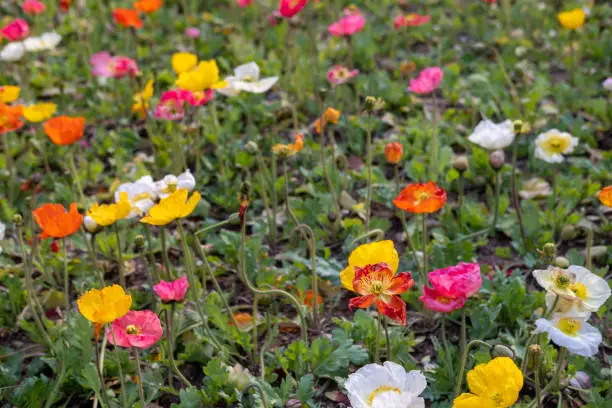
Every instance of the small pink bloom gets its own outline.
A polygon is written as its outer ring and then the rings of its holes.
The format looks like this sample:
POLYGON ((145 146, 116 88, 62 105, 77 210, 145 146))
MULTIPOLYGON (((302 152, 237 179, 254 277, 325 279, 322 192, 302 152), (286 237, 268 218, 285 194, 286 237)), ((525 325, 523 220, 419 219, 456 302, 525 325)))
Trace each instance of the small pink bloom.
POLYGON ((40 14, 44 12, 46 7, 43 3, 37 0, 25 0, 22 5, 22 9, 26 14, 31 15, 36 15, 40 14))
POLYGON ((29 34, 29 25, 25 20, 21 19, 16 19, 5 26, 0 30, 0 34, 9 41, 20 41, 26 38, 29 34))
POLYGON ((152 287, 156 293, 165 303, 172 302, 181 302, 184 298, 189 286, 186 275, 174 281, 167 282, 163 280, 158 284, 152 287))
POLYGON ((301 11, 305 7, 309 0, 281 0, 279 6, 278 10, 282 17, 291 18, 301 11))
POLYGON ((185 29, 185 36, 194 39, 198 38, 200 35, 200 30, 197 28, 193 27, 189 27, 185 29))
POLYGON ((191 106, 201 106, 206 104, 213 99, 214 93, 212 89, 208 89, 202 92, 190 92, 186 100, 191 106))
POLYGON ((401 15, 395 18, 394 23, 394 28, 397 29, 402 27, 411 26, 420 26, 425 24, 430 21, 430 15, 421 15, 412 13, 407 15, 401 15))
POLYGON ((159 104, 155 107, 154 116, 157 118, 167 120, 179 120, 183 118, 185 113, 185 103, 193 99, 193 94, 189 91, 178 89, 163 92, 159 104))
POLYGON ((479 265, 471 263, 459 263, 458 265, 440 269, 433 271, 428 274, 428 278, 433 288, 423 286, 423 295, 420 299, 424 304, 428 308, 435 311, 447 313, 462 308, 468 298, 478 292, 482 284, 482 279, 479 265))
POLYGON ((338 21, 332 24, 328 27, 328 31, 334 36, 350 36, 362 30, 364 26, 366 21, 357 8, 348 8, 344 10, 344 16, 338 21))
POLYGON ((330 69, 327 73, 327 79, 331 84, 336 85, 344 84, 345 83, 359 74, 359 70, 355 69, 353 70, 349 70, 345 67, 337 65, 330 69))
POLYGON ((253 0, 237 0, 237 3, 240 8, 244 8, 248 6, 252 3, 253 0))
POLYGON ((119 56, 113 57, 107 52, 102 51, 95 54, 90 58, 90 64, 92 67, 92 74, 95 76, 120 78, 127 75, 134 76, 138 75, 138 66, 136 62, 130 58, 119 56))
POLYGON ((115 344, 111 330, 107 327, 106 332, 107 338, 109 343, 115 345, 128 348, 130 347, 147 348, 156 343, 163 336, 163 330, 158 316, 153 312, 148 309, 143 311, 130 311, 122 317, 113 321, 112 328, 116 342, 115 344))
POLYGON ((443 76, 443 70, 439 67, 432 67, 422 70, 417 79, 412 79, 410 82, 409 90, 415 93, 420 94, 428 94, 433 92, 440 84, 442 80, 443 76))

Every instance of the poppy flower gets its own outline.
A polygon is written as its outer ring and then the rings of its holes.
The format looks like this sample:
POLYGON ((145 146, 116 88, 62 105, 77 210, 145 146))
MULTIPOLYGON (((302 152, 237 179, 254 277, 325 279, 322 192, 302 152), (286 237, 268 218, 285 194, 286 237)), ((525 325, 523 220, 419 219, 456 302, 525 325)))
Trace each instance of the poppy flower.
POLYGON ((134 77, 139 73, 139 68, 136 61, 127 57, 119 56, 112 56, 107 52, 103 51, 95 54, 91 57, 89 62, 92 68, 92 73, 94 76, 105 77, 121 78, 129 75, 134 77))
POLYGON ((78 212, 76 203, 71 203, 68 213, 63 205, 59 204, 53 204, 49 203, 43 205, 32 212, 36 222, 43 231, 40 235, 40 239, 45 239, 50 237, 57 238, 64 238, 75 233, 80 227, 83 221, 83 216, 78 212))
POLYGON ((612 207, 612 186, 609 186, 602 188, 598 194, 599 199, 602 204, 608 207, 612 207))
POLYGON ((194 54, 186 52, 180 52, 172 55, 171 62, 173 69, 177 75, 179 75, 184 72, 192 71, 197 65, 198 61, 198 57, 194 54))
MULTIPOLYGON (((242 312, 243 313, 238 313, 234 314, 234 318, 240 330, 245 330, 249 328, 253 323, 253 318, 251 314, 250 313, 242 312)), ((229 324, 230 326, 234 326, 233 320, 232 322, 230 318, 229 324)))
POLYGON ((182 173, 177 176, 171 174, 164 176, 164 178, 160 180, 155 182, 155 190, 157 195, 162 199, 167 197, 171 194, 180 189, 185 189, 191 192, 195 188, 196 180, 188 168, 186 171, 182 173))
POLYGON ((113 17, 117 23, 123 27, 128 28, 132 27, 135 29, 139 29, 143 26, 143 22, 140 18, 137 10, 118 8, 112 11, 113 17))
MULTIPOLYGON (((300 297, 303 299, 303 304, 306 306, 310 309, 312 309, 314 304, 314 294, 313 290, 310 290, 310 289, 303 292, 300 297)), ((321 295, 317 295, 317 299, 316 302, 317 306, 319 306, 323 303, 323 299, 321 295)))
POLYGON ((26 51, 31 52, 36 52, 48 50, 54 50, 61 41, 62 37, 61 35, 54 31, 50 31, 52 32, 47 32, 37 37, 29 37, 23 41, 23 45, 26 51))
POLYGON ((163 0, 140 0, 133 3, 133 7, 137 10, 141 12, 149 14, 155 12, 163 6, 163 0))
POLYGON ((431 67, 425 69, 421 71, 416 79, 411 79, 410 82, 409 90, 417 94, 429 94, 433 92, 437 89, 441 82, 443 78, 443 70, 439 67, 431 67))
POLYGON ((297 14, 305 7, 309 0, 281 0, 280 2, 278 11, 281 16, 287 18, 291 18, 297 14))
POLYGON ((194 210, 201 198, 200 194, 196 190, 188 200, 188 189, 179 189, 160 201, 159 203, 151 208, 148 215, 142 218, 140 222, 148 224, 161 226, 166 225, 176 220, 189 216, 194 210))
POLYGON ((201 106, 206 104, 211 101, 214 97, 214 93, 212 89, 208 89, 201 92, 189 92, 186 100, 189 105, 194 106, 201 106))
POLYGON ((407 15, 401 15, 395 18, 394 23, 394 28, 397 29, 408 26, 420 26, 425 24, 430 21, 430 15, 420 15, 415 13, 411 13, 407 15))
POLYGON ((100 205, 96 202, 86 213, 88 228, 89 229, 93 227, 91 221, 95 222, 95 226, 109 226, 120 220, 129 217, 132 211, 132 205, 127 192, 120 192, 120 198, 116 203, 100 205))
POLYGON ((338 21, 332 24, 328 27, 328 31, 334 36, 351 36, 356 33, 362 30, 365 24, 366 20, 362 15, 359 9, 355 7, 350 7, 344 10, 344 16, 338 21))
POLYGON ((269 90, 278 81, 278 77, 274 76, 275 77, 260 78, 260 68, 255 62, 251 62, 239 66, 234 69, 234 75, 227 77, 223 80, 227 81, 227 86, 218 90, 219 93, 228 96, 235 96, 239 94, 243 91, 251 93, 263 93, 269 90))
POLYGON ((134 103, 131 108, 132 112, 138 113, 142 118, 146 117, 150 99, 153 97, 154 91, 154 80, 149 80, 142 91, 137 93, 133 97, 134 103))
POLYGON ((237 3, 240 8, 244 8, 251 4, 253 0, 237 0, 237 3))
POLYGON ((183 118, 185 114, 185 103, 193 99, 193 95, 190 91, 179 89, 174 89, 163 93, 158 104, 155 109, 154 114, 156 118, 167 120, 179 120, 183 118))
POLYGON ((72 0, 60 0, 60 10, 65 13, 68 12, 69 9, 72 3, 72 0))
POLYGON ((384 151, 385 156, 388 162, 392 164, 397 164, 401 160, 403 153, 403 147, 401 143, 397 142, 390 142, 385 146, 384 151))
POLYGON ((156 343, 163 335, 163 331, 158 315, 148 309, 143 311, 129 311, 124 315, 118 318, 112 322, 112 332, 108 327, 106 333, 108 342, 113 345, 127 348, 134 347, 145 349, 150 347, 156 343))
POLYGON ((479 264, 467 263, 462 262, 455 266, 434 270, 428 274, 428 278, 433 288, 423 286, 423 294, 419 299, 428 309, 439 312, 448 313, 462 308, 469 297, 477 293, 482 284, 482 279, 479 264))
POLYGON ((561 347, 565 347, 570 353, 582 356, 588 358, 596 355, 602 342, 602 335, 597 328, 586 322, 587 316, 580 315, 576 316, 567 315, 563 316, 556 315, 550 320, 542 318, 536 320, 535 324, 536 328, 533 333, 547 333, 549 339, 554 343, 561 347))
POLYGON ((295 136, 294 143, 290 144, 277 144, 272 147, 272 151, 273 153, 283 157, 289 157, 294 155, 298 153, 303 147, 303 135, 300 133, 295 136))
POLYGON ((82 138, 84 134, 85 118, 83 117, 79 117, 57 116, 57 117, 50 119, 44 123, 43 127, 46 134, 56 145, 69 145, 82 138))
POLYGON ((567 29, 574 30, 579 28, 583 26, 585 22, 586 14, 582 8, 576 8, 569 11, 557 13, 559 14, 557 16, 560 23, 563 27, 567 29))
POLYGON ((442 208, 446 201, 447 197, 445 190, 432 181, 425 184, 421 183, 414 183, 410 184, 400 192, 398 196, 393 200, 393 204, 398 208, 413 213, 431 213, 436 212, 442 208))
POLYGON ((394 273, 398 270, 399 264, 399 256, 394 247, 394 242, 388 239, 383 241, 363 244, 352 251, 348 259, 348 266, 341 271, 340 276, 341 282, 344 287, 350 290, 354 290, 353 283, 355 276, 355 267, 364 267, 369 264, 377 264, 383 262, 390 266, 394 273))
POLYGON ((24 123, 21 119, 23 112, 23 107, 19 105, 15 106, 10 106, 0 102, 0 134, 6 133, 20 129, 24 124, 24 123))
POLYGON ((96 289, 92 289, 84 294, 78 299, 77 304, 80 312, 85 318, 94 323, 102 325, 110 323, 126 314, 129 310, 132 303, 132 299, 130 295, 125 293, 124 289, 120 286, 116 284, 114 285, 105 287, 100 290, 96 289))
POLYGON ((162 300, 164 303, 175 302, 181 302, 184 298, 189 287, 186 275, 176 280, 167 282, 162 279, 159 284, 153 286, 153 289, 156 293, 162 300))
POLYGON ((0 103, 7 104, 7 103, 11 103, 18 99, 20 94, 20 87, 16 86, 0 86, 0 103))
POLYGON ((30 29, 28 23, 23 19, 16 19, 3 27, 0 31, 0 35, 5 38, 9 41, 13 42, 20 41, 26 38, 29 34, 30 29))
POLYGON ((21 6, 21 7, 24 12, 25 13, 29 15, 37 15, 43 13, 45 10, 45 4, 37 0, 25 0, 21 6))
POLYGON ((573 152, 579 141, 577 138, 566 132, 562 132, 556 129, 552 129, 540 134, 539 134, 535 141, 536 145, 535 153, 536 157, 549 163, 560 163, 565 160, 564 155, 568 154, 573 152))
POLYGON ((343 66, 337 65, 330 69, 327 73, 327 80, 333 85, 340 85, 345 83, 359 74, 359 70, 355 69, 351 70, 343 66))
POLYGON ((327 123, 337 124, 341 116, 341 112, 335 109, 328 107, 325 111, 323 118, 323 126, 321 126, 321 120, 317 119, 314 124, 317 133, 321 133, 321 128, 325 127, 327 123))
POLYGON ((23 108, 23 116, 30 122, 38 123, 51 118, 55 113, 58 107, 53 103, 40 103, 36 104, 23 108))
POLYGON ((410 273, 404 272, 398 274, 394 276, 394 272, 389 265, 383 262, 372 265, 367 265, 363 268, 355 267, 355 276, 353 282, 354 291, 361 295, 349 301, 349 308, 367 308, 375 303, 379 312, 402 325, 406 325, 406 305, 399 295, 405 292, 413 286, 414 282, 410 273))
POLYGON ((201 61, 194 70, 180 73, 179 77, 175 83, 176 86, 184 90, 187 90, 193 92, 201 92, 207 89, 215 89, 227 87, 227 82, 219 80, 219 70, 215 60, 210 60, 208 61, 201 61))

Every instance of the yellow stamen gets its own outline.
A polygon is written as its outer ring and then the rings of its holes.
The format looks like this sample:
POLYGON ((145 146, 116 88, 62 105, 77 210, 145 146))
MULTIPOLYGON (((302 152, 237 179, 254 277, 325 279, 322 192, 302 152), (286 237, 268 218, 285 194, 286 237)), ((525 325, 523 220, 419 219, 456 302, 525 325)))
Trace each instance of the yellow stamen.
POLYGON ((128 325, 126 328, 126 333, 131 335, 135 335, 140 334, 141 331, 140 330, 137 326, 133 325, 128 325))
POLYGON ((401 394, 401 392, 398 388, 385 385, 377 387, 369 396, 368 399, 368 406, 372 406, 373 401, 376 397, 382 393, 387 392, 395 392, 399 394, 401 394))
POLYGON ((572 285, 571 284, 570 288, 575 294, 578 297, 582 300, 585 300, 587 297, 587 288, 584 284, 580 283, 576 283, 572 285))
POLYGON ((576 319, 566 318, 561 318, 557 323, 557 328, 561 330, 564 333, 570 336, 576 336, 577 332, 581 329, 581 321, 576 319))

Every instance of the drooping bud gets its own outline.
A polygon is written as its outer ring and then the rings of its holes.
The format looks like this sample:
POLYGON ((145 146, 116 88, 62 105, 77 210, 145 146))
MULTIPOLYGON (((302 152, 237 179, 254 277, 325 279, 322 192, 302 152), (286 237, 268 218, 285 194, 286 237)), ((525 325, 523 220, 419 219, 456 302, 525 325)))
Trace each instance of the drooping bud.
POLYGON ((590 377, 586 372, 582 371, 577 371, 575 375, 569 380, 569 384, 574 387, 576 388, 585 389, 589 389, 593 386, 592 385, 590 377))
POLYGON ((489 158, 489 162, 491 166, 494 170, 498 171, 502 169, 505 163, 505 155, 503 151, 504 150, 497 150, 490 153, 489 158))
POLYGON ((513 350, 508 347, 507 346, 498 344, 494 346, 491 353, 494 358, 499 357, 508 357, 512 359, 516 356, 513 350))
POLYGON ((458 155, 453 158, 452 163, 453 168, 454 168, 461 173, 465 172, 468 168, 469 167, 469 163, 468 159, 466 155, 458 155))

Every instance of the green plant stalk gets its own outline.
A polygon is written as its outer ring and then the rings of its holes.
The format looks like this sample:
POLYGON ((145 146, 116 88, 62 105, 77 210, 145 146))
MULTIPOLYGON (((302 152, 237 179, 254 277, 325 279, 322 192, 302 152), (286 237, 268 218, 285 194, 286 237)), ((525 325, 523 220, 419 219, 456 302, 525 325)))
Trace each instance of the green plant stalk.
POLYGON ((592 250, 594 234, 592 228, 586 228, 587 232, 586 247, 586 268, 590 270, 592 270, 592 250))
POLYGON ((97 259, 97 253, 95 247, 95 234, 91 234, 91 239, 88 239, 85 231, 82 227, 81 230, 84 240, 86 243, 88 252, 90 256, 92 264, 93 264, 97 274, 101 287, 105 287, 104 275, 99 266, 97 259))
POLYGON ((13 158, 13 156, 9 142, 9 135, 11 134, 10 132, 3 135, 2 139, 3 139, 5 155, 6 167, 8 171, 8 187, 8 202, 9 206, 12 205, 14 198, 14 184, 16 179, 13 158))
POLYGON ((65 236, 62 240, 62 246, 64 251, 63 256, 63 277, 65 309, 67 313, 70 308, 69 280, 68 271, 68 252, 66 240, 65 236))
POLYGON ((45 404, 45 408, 51 408, 54 404, 54 402, 63 382, 64 378, 66 375, 66 369, 65 364, 62 360, 58 359, 58 363, 60 367, 60 370, 53 387, 47 399, 45 404))
MULTIPOLYGON (((100 392, 102 404, 107 407, 110 407, 106 393, 106 388, 104 380, 103 371, 103 362, 101 358, 99 346, 97 339, 94 345, 96 361, 96 371, 98 375, 100 382, 101 389, 100 392)), ((104 347, 106 343, 104 341, 101 347, 104 347)), ((106 335, 102 337, 106 340, 106 335)))
MULTIPOLYGON (((166 341, 168 344, 168 360, 170 363, 170 367, 171 369, 186 387, 191 387, 191 383, 189 381, 178 368, 174 359, 174 351, 173 346, 174 342, 172 333, 173 322, 174 318, 174 314, 176 307, 174 302, 170 308, 170 313, 168 313, 168 310, 164 309, 166 317, 166 341)), ((172 387, 172 381, 170 381, 170 387, 172 387)))
POLYGON ((268 226, 269 234, 274 237, 275 223, 270 212, 270 207, 266 190, 266 185, 263 173, 260 168, 257 172, 258 177, 260 186, 262 200, 264 205, 264 210, 266 215, 268 226))
POLYGON ((467 328, 466 319, 465 304, 461 312, 461 317, 460 338, 460 355, 463 355, 463 353, 466 347, 467 335, 467 328))
POLYGON ((457 211, 459 226, 459 227, 460 232, 463 228, 462 220, 462 208, 464 201, 464 181, 463 172, 460 172, 460 174, 457 181, 458 183, 458 206, 457 211))
POLYGON ((140 353, 139 349, 135 348, 133 348, 134 354, 135 354, 136 364, 138 379, 138 385, 139 395, 142 405, 143 408, 146 408, 146 402, 143 383, 143 378, 141 368, 141 364, 140 353))
POLYGON ((439 112, 436 93, 432 93, 433 101, 434 106, 432 114, 432 126, 431 151, 430 174, 430 179, 437 183, 438 179, 439 167, 438 163, 439 157, 439 139, 438 130, 439 112))
POLYGON ((277 233, 277 224, 278 202, 276 185, 277 177, 277 158, 274 154, 271 161, 272 165, 272 184, 271 182, 272 190, 272 203, 273 233, 272 237, 273 241, 276 241, 277 233))
POLYGON ((371 237, 375 237, 376 241, 382 240, 384 237, 384 231, 380 229, 374 229, 357 237, 352 241, 351 240, 350 246, 353 246, 357 243, 363 240, 367 239, 371 237))
POLYGON ((450 378, 454 378, 454 370, 453 361, 451 357, 450 348, 447 340, 446 331, 446 327, 445 323, 447 318, 443 317, 441 323, 441 327, 442 341, 445 353, 446 361, 448 368, 450 378))
POLYGON ((499 207, 501 191, 502 181, 501 173, 498 169, 495 172, 495 194, 494 211, 494 215, 492 225, 489 231, 489 234, 495 234, 499 216, 499 207))
POLYGON ((115 357, 117 362, 120 382, 121 388, 121 395, 122 407, 127 408, 126 395, 125 381, 121 365, 121 361, 119 353, 119 347, 116 340, 114 331, 112 323, 109 325, 113 342, 115 357))
POLYGON ((422 235, 423 233, 422 242, 423 250, 422 277, 426 283, 427 271, 428 267, 427 252, 428 239, 427 234, 428 234, 427 230, 426 219, 426 213, 421 214, 422 226, 422 235))
POLYGON ((391 362, 393 358, 388 328, 388 324, 387 320, 383 317, 383 328, 385 333, 386 347, 386 353, 387 351, 386 360, 391 362))
MULTIPOLYGON (((399 216, 402 226, 406 235, 406 241, 409 249, 411 253, 417 270, 421 271, 420 265, 412 239, 408 227, 405 214, 403 210, 398 209, 397 212, 399 216)), ((396 191, 396 195, 399 195, 400 191, 400 186, 399 165, 395 163, 394 168, 394 174, 396 191)), ((424 276, 421 277, 424 278, 424 276)))
POLYGON ((270 316, 268 313, 267 319, 267 323, 268 329, 266 332, 266 339, 262 347, 259 355, 260 367, 260 377, 262 381, 265 380, 265 375, 266 371, 265 364, 265 353, 271 344, 272 338, 270 335, 270 329, 269 331, 270 323, 270 316))
POLYGON ((116 255, 119 269, 119 273, 120 285, 125 288, 126 286, 126 281, 125 277, 123 260, 119 230, 117 222, 113 223, 113 227, 116 239, 116 255))
POLYGON ((217 229, 221 227, 231 223, 235 218, 236 220, 239 214, 237 213, 232 213, 227 219, 208 226, 203 228, 202 228, 194 233, 194 236, 198 237, 199 235, 214 229, 217 229))
MULTIPOLYGON (((549 383, 541 390, 541 397, 539 398, 544 398, 551 389, 559 387, 560 376, 566 363, 568 351, 565 347, 562 347, 559 352, 557 363, 553 376, 549 383)), ((538 399, 531 401, 527 408, 533 408, 541 403, 541 399, 538 399)))
MULTIPOLYGON (((527 366, 527 352, 529 347, 532 343, 533 339, 540 334, 532 334, 528 339, 525 345, 525 354, 521 366, 521 370, 524 376, 526 374, 527 366)), ((551 315, 555 309, 560 299, 561 298, 557 295, 554 300, 551 308, 547 310, 543 316, 544 319, 548 319, 551 315)))
POLYGON ((75 146, 74 149, 68 149, 68 158, 69 170, 73 178, 73 181, 79 195, 80 202, 83 206, 86 202, 85 196, 83 190, 78 173, 75 163, 74 156, 74 151, 76 148, 75 146))
MULTIPOLYGON (((369 232, 369 228, 371 216, 372 189, 372 180, 373 176, 372 161, 372 128, 371 124, 370 124, 366 133, 366 157, 367 179, 366 204, 365 205, 366 212, 365 221, 365 227, 366 233, 369 232)), ((372 119, 370 115, 370 120, 372 119)))
POLYGON ((287 160, 283 158, 283 163, 284 185, 284 193, 285 207, 288 214, 292 220, 296 225, 300 224, 296 216, 291 209, 290 205, 289 196, 288 172, 287 165, 287 160))
POLYGON ((161 275, 158 270, 153 252, 153 248, 151 234, 149 228, 145 226, 144 230, 145 232, 145 236, 147 243, 147 258, 151 268, 154 272, 156 279, 161 280, 161 275))
POLYGON ((316 263, 316 239, 313 231, 307 224, 298 224, 292 232, 302 231, 303 236, 306 236, 309 244, 309 249, 311 260, 311 283, 313 294, 312 317, 313 325, 315 329, 319 328, 319 309, 317 301, 318 297, 318 279, 316 263))
MULTIPOLYGON (((252 357, 253 361, 256 361, 258 353, 258 331, 257 327, 258 323, 258 307, 261 296, 255 293, 252 308, 252 319, 253 323, 252 334, 252 339, 253 355, 252 357)), ((238 327, 237 323, 236 325, 237 329, 238 327)))
POLYGON ((325 126, 323 124, 324 116, 324 112, 319 119, 321 125, 319 135, 319 141, 321 149, 320 152, 320 158, 321 164, 323 171, 324 176, 326 180, 336 214, 336 219, 340 219, 341 212, 335 187, 332 180, 327 163, 326 156, 325 140, 324 135, 325 134, 324 130, 325 126))
POLYGON ((540 379, 539 364, 537 364, 535 368, 534 376, 535 386, 536 399, 537 403, 537 408, 542 408, 541 403, 541 392, 540 379))
POLYGON ((255 287, 250 281, 246 271, 246 222, 247 211, 245 209, 241 230, 241 236, 240 253, 239 260, 240 258, 239 272, 244 283, 254 294, 269 295, 283 296, 289 300, 295 307, 299 317, 303 341, 307 344, 308 342, 308 329, 304 313, 302 309, 302 306, 298 300, 290 293, 280 289, 263 289, 255 287))
POLYGON ((379 356, 380 342, 380 337, 382 329, 382 315, 379 311, 378 313, 377 326, 375 343, 374 348, 374 362, 379 364, 380 360, 379 356))
POLYGON ((242 396, 247 395, 251 388, 255 389, 259 392, 263 407, 264 408, 269 408, 269 404, 268 403, 267 398, 261 387, 258 383, 251 383, 243 390, 242 395, 242 396))
POLYGON ((527 249, 531 246, 526 234, 523 222, 522 212, 519 198, 517 190, 517 168, 518 146, 518 139, 513 143, 512 164, 512 176, 511 183, 512 199, 518 222, 521 236, 523 243, 527 249))
POLYGON ((160 229, 161 245, 163 264, 164 262, 164 267, 166 271, 166 276, 168 279, 172 279, 172 273, 168 256, 167 247, 167 243, 166 228, 162 226, 160 229))
POLYGON ((481 340, 476 339, 469 342, 466 347, 462 355, 461 365, 460 368, 459 375, 457 378, 457 382, 454 393, 455 398, 460 394, 463 381, 463 378, 467 362, 468 355, 471 348, 476 345, 482 345, 486 346, 491 350, 491 345, 481 340))

